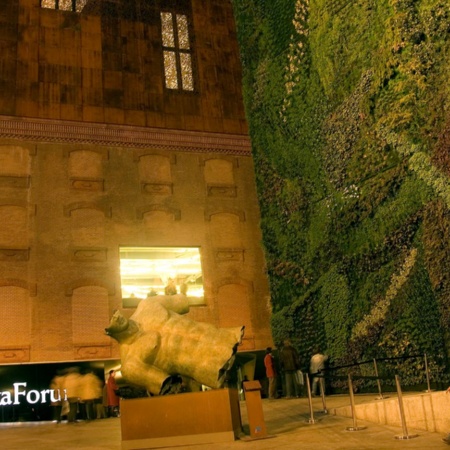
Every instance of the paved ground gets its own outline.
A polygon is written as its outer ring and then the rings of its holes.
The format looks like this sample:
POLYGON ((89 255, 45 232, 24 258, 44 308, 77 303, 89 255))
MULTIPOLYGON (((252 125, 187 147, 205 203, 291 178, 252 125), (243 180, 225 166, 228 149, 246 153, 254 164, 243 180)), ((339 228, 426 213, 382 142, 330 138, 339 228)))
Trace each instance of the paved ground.
MULTIPOLYGON (((365 449, 382 450, 410 449, 419 450, 450 448, 442 440, 442 434, 407 429, 409 436, 419 434, 416 438, 400 440, 394 437, 404 435, 401 428, 378 425, 357 420, 357 426, 367 428, 357 431, 348 431, 347 428, 353 426, 353 420, 318 412, 313 412, 314 424, 310 424, 311 417, 307 398, 295 399, 263 400, 264 417, 269 437, 265 439, 249 440, 248 436, 249 432, 245 402, 240 403, 244 433, 241 440, 224 444, 211 444, 177 447, 181 450, 295 450, 361 450, 365 449)), ((120 419, 111 418, 73 424, 62 423, 56 424, 47 422, 14 424, 0 424, 0 445, 2 449, 11 450, 76 450, 121 450, 120 419)), ((332 412, 333 408, 349 405, 349 396, 329 396, 326 401, 327 410, 332 412)), ((374 401, 375 395, 356 395, 355 403, 374 401)), ((316 397, 313 401, 313 411, 321 411, 323 407, 321 399, 316 397)))

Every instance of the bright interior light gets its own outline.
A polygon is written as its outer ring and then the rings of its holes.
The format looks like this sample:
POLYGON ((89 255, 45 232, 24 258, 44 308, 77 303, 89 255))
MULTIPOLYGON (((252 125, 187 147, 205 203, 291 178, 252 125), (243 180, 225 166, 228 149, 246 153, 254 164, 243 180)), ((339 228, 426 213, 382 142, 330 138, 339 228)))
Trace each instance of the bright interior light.
POLYGON ((202 299, 204 295, 200 253, 199 248, 193 247, 186 248, 172 247, 120 247, 120 267, 122 287, 122 298, 134 298, 143 299, 153 295, 163 295, 168 285, 172 283, 175 287, 177 293, 183 292, 186 288, 186 296, 202 299))

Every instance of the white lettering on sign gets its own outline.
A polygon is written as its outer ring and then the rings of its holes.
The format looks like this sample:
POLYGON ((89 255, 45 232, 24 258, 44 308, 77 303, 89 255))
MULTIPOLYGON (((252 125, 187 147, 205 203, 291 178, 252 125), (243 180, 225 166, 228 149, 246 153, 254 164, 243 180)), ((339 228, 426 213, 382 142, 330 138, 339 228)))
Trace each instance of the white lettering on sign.
POLYGON ((67 394, 66 389, 61 390, 57 389, 47 389, 39 391, 37 390, 26 390, 27 383, 23 382, 18 382, 13 384, 13 390, 0 392, 0 406, 16 405, 20 404, 22 396, 29 404, 44 403, 48 401, 53 402, 57 402, 63 400, 67 400, 67 394))

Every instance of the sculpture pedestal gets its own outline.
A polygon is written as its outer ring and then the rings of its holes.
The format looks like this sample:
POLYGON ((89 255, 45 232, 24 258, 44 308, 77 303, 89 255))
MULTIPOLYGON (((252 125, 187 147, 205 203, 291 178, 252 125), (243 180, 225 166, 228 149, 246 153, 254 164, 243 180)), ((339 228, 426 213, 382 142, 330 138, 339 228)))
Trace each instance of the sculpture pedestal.
POLYGON ((238 394, 236 389, 219 389, 202 392, 197 392, 163 396, 132 399, 122 399, 120 405, 121 419, 122 450, 164 447, 181 445, 229 442, 235 440, 241 432, 241 420, 238 394))

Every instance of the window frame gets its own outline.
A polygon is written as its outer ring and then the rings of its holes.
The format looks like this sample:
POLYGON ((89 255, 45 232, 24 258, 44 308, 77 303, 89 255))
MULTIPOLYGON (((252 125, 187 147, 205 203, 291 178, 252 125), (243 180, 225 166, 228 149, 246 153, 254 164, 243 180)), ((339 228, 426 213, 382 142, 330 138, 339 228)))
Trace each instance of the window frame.
POLYGON ((195 41, 193 31, 191 15, 185 9, 179 10, 165 7, 160 9, 159 18, 161 42, 164 89, 169 92, 192 93, 197 92, 197 86, 196 73, 194 61, 194 54, 195 56, 194 45, 195 41), (177 88, 168 87, 166 72, 165 56, 166 52, 175 54, 175 61, 177 85, 177 88), (163 28, 163 23, 162 14, 171 14, 172 30, 172 34, 174 42, 174 47, 164 45, 163 28), (192 80, 192 89, 187 89, 183 88, 183 66, 181 62, 181 56, 182 54, 190 56, 190 72, 192 80), (177 16, 184 16, 186 19, 188 36, 187 36, 189 45, 187 49, 181 48, 177 22, 177 16))
POLYGON ((140 301, 150 299, 156 295, 170 295, 182 293, 182 286, 187 288, 186 295, 190 306, 206 306, 202 250, 200 246, 177 246, 121 245, 119 249, 119 264, 121 303, 123 308, 136 308, 140 301), (123 260, 146 261, 149 266, 155 266, 162 265, 166 270, 151 268, 142 272, 141 266, 136 274, 131 275, 123 264, 123 260), (193 280, 201 280, 201 289, 202 295, 190 295, 189 286, 196 286, 199 290, 197 281, 191 285, 189 279, 193 280), (133 285, 136 289, 130 289, 131 283, 126 283, 127 279, 135 282, 140 279, 147 280, 148 284, 133 285), (176 287, 176 292, 169 293, 165 291, 169 284, 171 279, 174 283, 172 287, 176 287), (198 264, 190 262, 180 260, 180 258, 193 258, 195 252, 194 258, 198 260, 198 264), (194 273, 186 269, 186 264, 192 269, 198 268, 194 273), (159 279, 163 284, 154 285, 154 280, 159 279), (145 253, 153 254, 154 258, 144 257, 145 253), (128 296, 124 293, 131 290, 132 295, 128 296), (172 257, 166 256, 172 253, 172 257), (146 295, 142 294, 145 289, 146 295), (134 253, 135 257, 131 257, 134 253), (135 255, 142 255, 141 257, 135 255))
POLYGON ((51 9, 60 11, 64 11, 80 13, 82 10, 86 5, 88 1, 89 0, 71 0, 71 9, 62 9, 59 7, 62 0, 52 0, 52 2, 54 6, 53 7, 43 6, 43 4, 44 0, 40 0, 40 7, 44 9, 51 9), (79 11, 77 7, 80 3, 84 3, 79 11))

